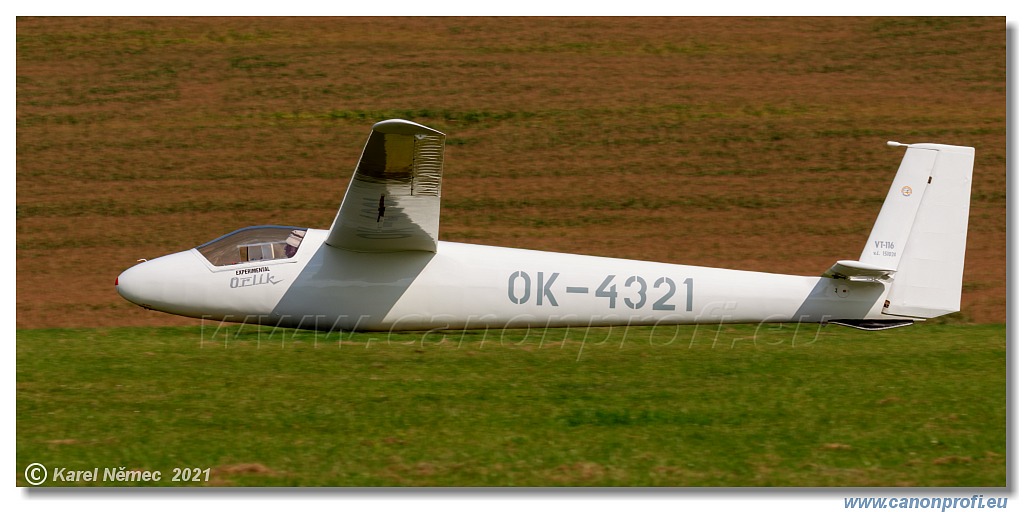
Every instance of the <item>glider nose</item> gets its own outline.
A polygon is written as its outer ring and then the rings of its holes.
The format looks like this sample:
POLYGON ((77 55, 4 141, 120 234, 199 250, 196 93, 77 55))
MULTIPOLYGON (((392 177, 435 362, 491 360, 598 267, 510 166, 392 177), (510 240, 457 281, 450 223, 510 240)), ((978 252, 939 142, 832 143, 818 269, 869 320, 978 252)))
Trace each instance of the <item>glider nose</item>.
POLYGON ((185 251, 142 262, 124 271, 115 279, 116 291, 125 299, 144 308, 175 313, 180 309, 188 306, 189 301, 187 296, 191 286, 190 278, 196 271, 197 263, 194 256, 185 251))
POLYGON ((154 284, 149 274, 151 274, 150 269, 146 267, 148 262, 142 262, 120 273, 115 280, 115 288, 119 295, 130 302, 148 309, 153 309, 147 296, 147 289, 151 290, 154 284))

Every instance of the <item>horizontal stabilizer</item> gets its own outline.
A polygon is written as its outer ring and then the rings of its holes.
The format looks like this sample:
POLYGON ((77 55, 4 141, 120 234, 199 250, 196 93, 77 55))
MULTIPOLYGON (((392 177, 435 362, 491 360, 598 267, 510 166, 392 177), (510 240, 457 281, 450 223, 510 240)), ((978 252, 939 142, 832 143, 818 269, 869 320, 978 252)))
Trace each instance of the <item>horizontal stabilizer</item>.
POLYGON ((882 281, 890 279, 895 272, 895 269, 889 269, 859 261, 847 260, 840 260, 833 265, 821 276, 836 279, 846 279, 852 281, 882 281))

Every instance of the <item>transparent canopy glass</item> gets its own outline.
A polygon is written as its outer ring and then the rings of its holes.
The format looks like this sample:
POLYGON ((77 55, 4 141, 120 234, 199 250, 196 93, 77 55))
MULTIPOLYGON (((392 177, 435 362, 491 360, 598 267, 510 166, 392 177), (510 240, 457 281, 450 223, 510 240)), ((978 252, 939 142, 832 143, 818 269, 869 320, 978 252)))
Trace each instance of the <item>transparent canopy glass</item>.
POLYGON ((307 229, 287 226, 256 226, 240 229, 199 246, 197 250, 215 266, 224 266, 250 262, 267 261, 292 258, 300 246, 307 229))

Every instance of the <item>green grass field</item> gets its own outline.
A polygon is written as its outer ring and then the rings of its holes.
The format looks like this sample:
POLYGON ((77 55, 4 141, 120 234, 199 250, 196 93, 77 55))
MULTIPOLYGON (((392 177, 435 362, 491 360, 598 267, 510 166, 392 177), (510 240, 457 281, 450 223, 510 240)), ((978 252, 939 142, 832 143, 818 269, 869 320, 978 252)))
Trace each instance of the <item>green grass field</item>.
POLYGON ((22 472, 31 462, 71 470, 112 467, 163 472, 162 485, 319 486, 1006 486, 1006 358, 1004 325, 927 325, 872 334, 833 326, 721 326, 427 333, 321 333, 208 323, 200 327, 18 330, 17 337, 17 485, 26 485, 22 472), (173 467, 211 468, 209 482, 183 484, 168 481, 173 467))

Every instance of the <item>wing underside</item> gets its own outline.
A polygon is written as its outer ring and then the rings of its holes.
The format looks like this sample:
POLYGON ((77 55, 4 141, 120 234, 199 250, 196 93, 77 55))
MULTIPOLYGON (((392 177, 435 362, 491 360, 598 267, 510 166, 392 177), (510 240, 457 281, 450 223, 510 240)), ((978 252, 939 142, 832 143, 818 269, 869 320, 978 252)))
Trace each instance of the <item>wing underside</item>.
POLYGON ((361 252, 389 252, 415 250, 436 252, 439 222, 441 182, 445 135, 438 131, 416 123, 397 119, 380 122, 374 125, 326 241, 329 246, 361 252))

